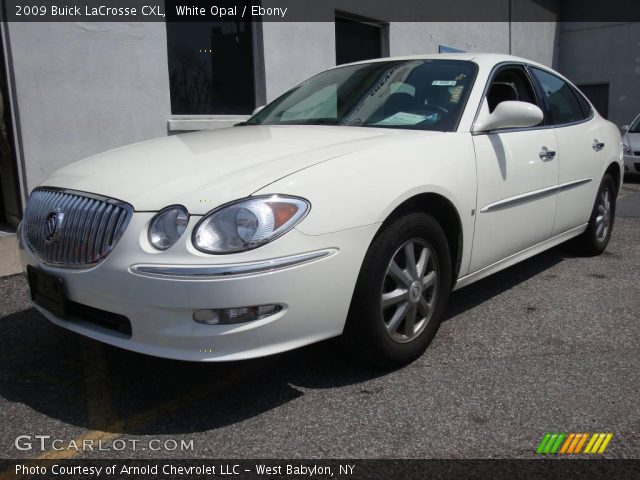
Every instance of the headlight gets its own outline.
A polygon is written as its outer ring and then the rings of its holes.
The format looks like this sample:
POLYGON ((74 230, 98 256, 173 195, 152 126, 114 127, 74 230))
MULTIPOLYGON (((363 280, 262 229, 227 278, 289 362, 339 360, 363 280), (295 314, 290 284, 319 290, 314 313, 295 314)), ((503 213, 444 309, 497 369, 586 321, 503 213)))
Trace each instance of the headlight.
POLYGON ((623 144, 623 154, 626 155, 631 155, 631 150, 630 146, 624 143, 623 144))
POLYGON ((275 196, 249 198, 225 205, 207 214, 198 224, 194 230, 192 241, 195 247, 202 252, 220 254, 240 252, 253 249, 272 241, 290 230, 305 217, 309 210, 310 205, 306 200, 295 197, 273 195, 275 196))
POLYGON ((166 250, 176 243, 187 228, 189 217, 187 210, 181 206, 170 206, 159 212, 151 221, 148 231, 148 238, 150 243, 158 250, 166 250))

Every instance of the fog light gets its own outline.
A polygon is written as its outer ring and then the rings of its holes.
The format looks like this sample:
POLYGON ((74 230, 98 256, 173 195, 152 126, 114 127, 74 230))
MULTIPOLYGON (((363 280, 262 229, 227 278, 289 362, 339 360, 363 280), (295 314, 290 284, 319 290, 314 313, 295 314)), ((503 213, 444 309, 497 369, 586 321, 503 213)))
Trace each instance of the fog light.
POLYGON ((211 325, 222 324, 232 324, 249 322, 265 318, 275 314, 282 310, 282 305, 274 304, 270 305, 257 306, 221 309, 205 309, 193 311, 193 320, 198 323, 211 325))

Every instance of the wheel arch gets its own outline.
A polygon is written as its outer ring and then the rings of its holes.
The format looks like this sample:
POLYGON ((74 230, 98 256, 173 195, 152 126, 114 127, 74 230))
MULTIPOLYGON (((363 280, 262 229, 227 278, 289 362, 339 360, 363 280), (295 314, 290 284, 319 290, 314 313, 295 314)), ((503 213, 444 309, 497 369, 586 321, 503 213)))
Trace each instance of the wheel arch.
POLYGON ((453 268, 452 277, 453 284, 455 284, 461 267, 464 241, 462 223, 458 210, 450 200, 441 194, 432 192, 423 192, 415 195, 405 200, 393 209, 381 225, 380 230, 398 218, 410 213, 420 212, 429 214, 435 218, 444 230, 451 255, 451 260, 453 268))
POLYGON ((613 178, 615 184, 616 190, 616 195, 620 192, 622 176, 621 168, 619 162, 612 162, 605 171, 605 175, 610 174, 613 178))

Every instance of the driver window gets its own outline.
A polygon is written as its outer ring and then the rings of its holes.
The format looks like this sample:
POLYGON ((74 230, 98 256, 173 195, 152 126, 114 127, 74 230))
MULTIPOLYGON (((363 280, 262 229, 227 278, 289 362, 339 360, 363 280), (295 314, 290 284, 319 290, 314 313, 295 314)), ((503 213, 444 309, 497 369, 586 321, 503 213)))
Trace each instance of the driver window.
POLYGON ((533 88, 523 68, 514 66, 501 69, 494 77, 489 88, 487 95, 487 100, 490 112, 493 112, 498 104, 504 101, 520 101, 530 103, 537 105, 536 99, 533 88))

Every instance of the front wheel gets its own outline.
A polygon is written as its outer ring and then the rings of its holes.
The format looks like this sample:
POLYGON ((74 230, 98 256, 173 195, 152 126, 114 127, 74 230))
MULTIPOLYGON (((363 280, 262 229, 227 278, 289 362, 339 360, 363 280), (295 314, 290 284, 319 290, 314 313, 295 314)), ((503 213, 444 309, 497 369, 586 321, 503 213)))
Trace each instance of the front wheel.
POLYGON ((583 234, 576 238, 576 244, 578 251, 587 255, 593 256, 601 254, 606 248, 610 239, 614 223, 616 204, 616 188, 614 180, 610 174, 605 174, 601 183, 587 228, 583 234))
POLYGON ((371 245, 365 257, 354 293, 345 332, 345 339, 358 356, 370 364, 386 367, 405 364, 419 357, 424 351, 434 336, 440 324, 451 288, 451 260, 446 236, 438 222, 428 214, 412 213, 396 220, 381 231, 371 245))

